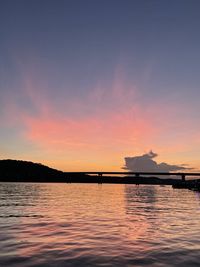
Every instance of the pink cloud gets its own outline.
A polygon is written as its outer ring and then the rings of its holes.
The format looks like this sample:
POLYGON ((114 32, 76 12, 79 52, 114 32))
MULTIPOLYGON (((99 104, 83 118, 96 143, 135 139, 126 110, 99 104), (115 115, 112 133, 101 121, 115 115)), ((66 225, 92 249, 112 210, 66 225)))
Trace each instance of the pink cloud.
POLYGON ((107 147, 125 147, 136 146, 145 142, 156 129, 152 127, 151 112, 150 110, 147 115, 143 108, 140 107, 136 100, 137 96, 137 92, 136 88, 125 81, 119 73, 111 87, 102 87, 100 83, 92 90, 81 99, 72 97, 68 99, 61 104, 60 109, 56 106, 54 101, 44 96, 43 91, 35 87, 30 79, 25 79, 24 93, 30 101, 37 111, 34 115, 19 108, 17 112, 25 129, 23 135, 28 140, 38 145, 42 148, 54 151, 72 149, 76 150, 92 149, 96 150, 107 147), (69 113, 65 111, 63 103, 69 113))
POLYGON ((87 154, 88 160, 100 155, 105 162, 109 159, 122 158, 130 153, 143 153, 151 149, 155 149, 160 154, 180 152, 188 149, 198 143, 198 126, 191 117, 186 116, 183 120, 181 110, 184 114, 184 106, 178 104, 174 105, 161 101, 157 103, 142 104, 140 93, 137 87, 126 81, 119 72, 111 86, 103 86, 100 81, 97 86, 86 93, 81 99, 73 96, 69 97, 63 93, 63 98, 59 106, 55 100, 48 96, 48 90, 41 86, 38 87, 39 82, 35 83, 33 79, 28 76, 24 78, 24 84, 22 90, 22 94, 31 107, 30 109, 22 106, 17 102, 14 95, 9 95, 9 101, 5 101, 5 117, 4 122, 10 125, 18 125, 21 129, 21 136, 32 144, 36 145, 41 153, 46 152, 53 155, 66 155, 67 151, 73 152, 74 160, 87 154))
POLYGON ((130 146, 130 144, 135 145, 149 136, 153 130, 150 124, 144 118, 140 119, 137 115, 133 116, 129 116, 130 109, 128 112, 117 114, 110 112, 107 116, 91 115, 84 118, 72 119, 67 117, 63 117, 59 115, 56 116, 52 110, 48 116, 45 114, 41 114, 37 117, 33 117, 27 116, 23 119, 26 126, 25 137, 29 140, 40 145, 41 147, 54 150, 61 149, 65 150, 70 149, 80 150, 81 149, 92 149, 97 150, 102 147, 121 146, 130 146))

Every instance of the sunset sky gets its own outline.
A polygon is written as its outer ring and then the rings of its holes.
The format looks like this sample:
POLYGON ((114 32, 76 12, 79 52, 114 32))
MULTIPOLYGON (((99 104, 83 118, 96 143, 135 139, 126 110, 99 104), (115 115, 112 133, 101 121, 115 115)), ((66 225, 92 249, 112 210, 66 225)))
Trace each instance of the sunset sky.
POLYGON ((144 155, 151 150, 158 154, 156 161, 175 165, 188 164, 188 166, 200 169, 200 17, 200 1, 196 0, 145 0, 9 0, 0 0, 0 159, 21 159, 42 163, 66 171, 118 171, 124 166, 126 157, 144 155))

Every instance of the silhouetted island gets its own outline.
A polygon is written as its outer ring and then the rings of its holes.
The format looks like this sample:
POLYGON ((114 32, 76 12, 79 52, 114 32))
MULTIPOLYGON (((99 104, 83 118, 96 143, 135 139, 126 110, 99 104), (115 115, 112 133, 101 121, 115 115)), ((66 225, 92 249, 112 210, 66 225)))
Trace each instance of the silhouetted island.
POLYGON ((76 173, 70 172, 65 172, 48 167, 39 163, 35 163, 27 161, 6 159, 8 160, 0 160, 0 182, 41 182, 74 183, 104 183, 127 184, 143 184, 166 185, 177 185, 184 184, 178 179, 173 179, 169 178, 161 179, 157 177, 146 177, 138 176, 140 177, 132 176, 109 176, 89 175, 85 173, 77 172, 76 173))

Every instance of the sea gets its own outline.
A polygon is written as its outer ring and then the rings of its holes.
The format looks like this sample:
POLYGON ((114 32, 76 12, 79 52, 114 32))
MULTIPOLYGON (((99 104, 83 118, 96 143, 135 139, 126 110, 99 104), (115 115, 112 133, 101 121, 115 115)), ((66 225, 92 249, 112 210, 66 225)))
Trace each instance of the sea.
POLYGON ((183 189, 174 189, 170 186, 103 184, 62 184, 50 183, 0 183, 0 267, 91 267, 114 267, 147 266, 156 267, 177 266, 184 267, 200 266, 200 193, 183 189))

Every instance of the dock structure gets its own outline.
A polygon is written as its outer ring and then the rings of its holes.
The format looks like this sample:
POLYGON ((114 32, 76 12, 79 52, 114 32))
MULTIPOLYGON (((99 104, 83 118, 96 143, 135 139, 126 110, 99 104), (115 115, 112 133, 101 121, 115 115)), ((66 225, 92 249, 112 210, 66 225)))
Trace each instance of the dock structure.
POLYGON ((194 172, 188 172, 184 173, 180 172, 130 172, 116 171, 112 172, 108 171, 109 172, 104 171, 100 172, 102 171, 93 172, 89 171, 90 172, 66 172, 66 174, 83 175, 93 175, 101 177, 104 175, 120 175, 133 176, 136 178, 138 178, 142 176, 152 176, 156 177, 161 176, 166 176, 171 178, 172 176, 179 177, 180 177, 183 182, 187 181, 186 180, 186 176, 189 177, 199 177, 200 179, 200 173, 194 172))

